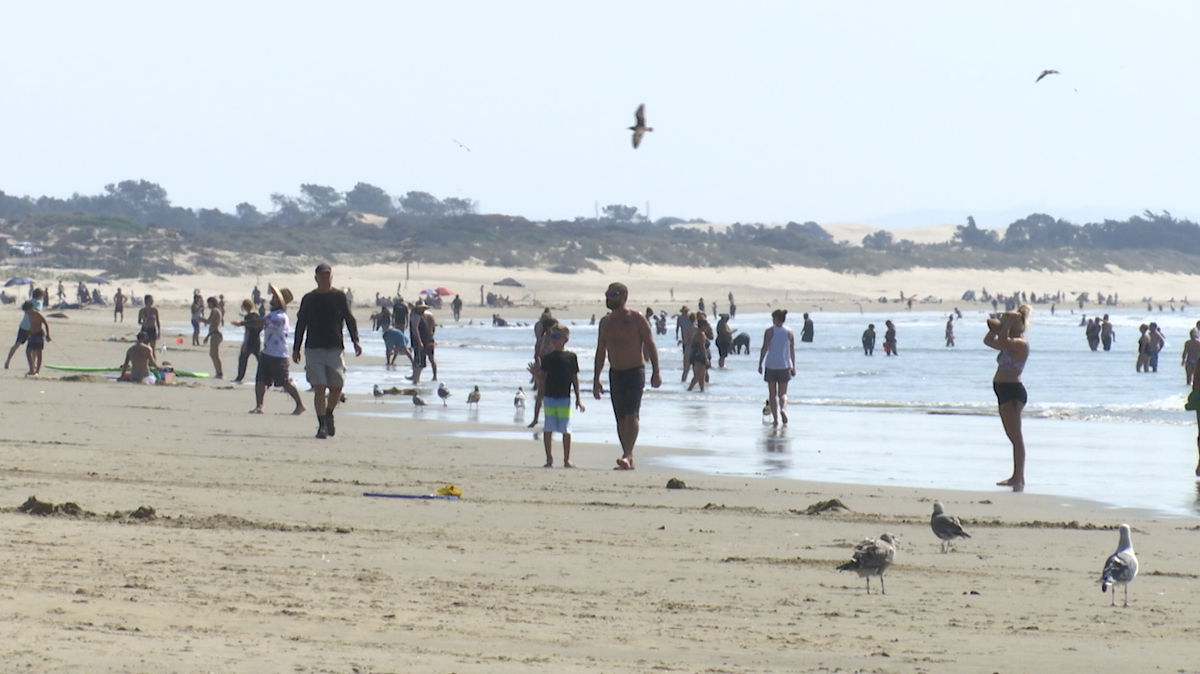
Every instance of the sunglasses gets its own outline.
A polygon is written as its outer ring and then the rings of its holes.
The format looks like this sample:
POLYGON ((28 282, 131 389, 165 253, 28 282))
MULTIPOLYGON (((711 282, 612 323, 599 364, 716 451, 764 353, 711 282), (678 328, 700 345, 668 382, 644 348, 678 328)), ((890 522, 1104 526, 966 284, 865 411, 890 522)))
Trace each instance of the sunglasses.
POLYGON ((608 297, 618 297, 624 294, 620 291, 616 291, 610 290, 611 291, 606 291, 605 294, 608 297))
POLYGON ((559 339, 563 338, 563 334, 555 332, 551 332, 553 333, 548 333, 547 336, 550 339, 559 339))

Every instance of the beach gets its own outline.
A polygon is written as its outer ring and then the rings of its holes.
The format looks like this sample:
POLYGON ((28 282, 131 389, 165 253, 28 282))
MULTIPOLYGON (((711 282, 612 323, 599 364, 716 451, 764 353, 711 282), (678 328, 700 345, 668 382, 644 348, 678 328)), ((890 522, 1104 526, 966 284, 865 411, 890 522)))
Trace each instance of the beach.
MULTIPOLYGON (((6 668, 22 671, 183 672, 830 672, 997 672, 1118 669, 1189 671, 1200 612, 1196 605, 1200 528, 1195 518, 1039 493, 804 481, 803 475, 733 475, 681 467, 678 448, 639 447, 639 470, 613 472, 615 434, 576 438, 573 470, 541 468, 543 450, 514 422, 466 413, 461 386, 448 411, 404 417, 357 391, 339 410, 338 436, 316 441, 313 414, 293 418, 287 396, 269 391, 263 416, 249 415, 254 391, 223 380, 180 378, 174 386, 123 385, 98 374, 47 371, 25 379, 22 352, 0 376, 6 406, 0 520, 5 528, 0 594, 11 618, 2 626, 6 668), (887 594, 866 594, 862 578, 835 570, 861 538, 898 534, 899 552, 887 579, 887 594), (1127 521, 1142 565, 1126 609, 1099 591, 1100 568, 1127 521), (934 499, 960 518, 972 536, 942 555, 928 523, 934 499), (17 510, 31 495, 44 502, 77 504, 84 514, 35 516, 17 510), (462 499, 373 498, 364 492, 424 496, 448 483, 462 490, 462 499), (849 510, 808 509, 835 498, 849 510), (670 478, 684 480, 687 489, 666 489, 670 478)), ((1172 275, 1000 273, 922 271, 876 277, 841 276, 807 270, 682 270, 620 265, 569 276, 534 270, 424 265, 412 269, 405 298, 426 287, 450 286, 469 304, 464 321, 485 321, 495 312, 527 322, 549 304, 580 322, 601 311, 603 287, 616 278, 631 285, 631 304, 673 311, 702 297, 725 306, 732 291, 742 311, 879 309, 877 295, 933 297, 923 308, 948 311, 964 289, 1117 292, 1125 299, 1183 297, 1197 279, 1172 275), (519 300, 521 307, 502 310, 478 307, 479 285, 519 300), (505 275, 519 279, 526 288, 491 287, 505 275)), ((103 308, 74 311, 52 322, 47 364, 119 365, 137 309, 129 306, 122 326, 103 308)), ((131 289, 161 298, 168 360, 181 370, 210 371, 208 355, 183 332, 191 289, 225 294, 231 310, 257 279, 191 275, 131 289)), ((335 285, 355 289, 359 326, 367 332, 374 293, 395 291, 396 267, 334 265, 335 285)), ((879 427, 832 411, 810 416, 804 433, 855 436, 879 427)), ((257 278, 293 288, 298 297, 313 286, 308 272, 257 278)), ((588 423, 610 416, 608 401, 588 398, 588 423)), ((349 361, 350 370, 381 367, 383 358, 373 352, 349 361)), ((1001 434, 994 417, 964 422, 1001 434)), ((236 361, 236 342, 223 350, 227 375, 236 361)), ((513 418, 509 398, 484 400, 513 418)), ((1195 461, 1195 445, 1183 448, 1181 471, 1195 461)), ((4 309, 5 325, 14 333, 18 312, 4 309)))

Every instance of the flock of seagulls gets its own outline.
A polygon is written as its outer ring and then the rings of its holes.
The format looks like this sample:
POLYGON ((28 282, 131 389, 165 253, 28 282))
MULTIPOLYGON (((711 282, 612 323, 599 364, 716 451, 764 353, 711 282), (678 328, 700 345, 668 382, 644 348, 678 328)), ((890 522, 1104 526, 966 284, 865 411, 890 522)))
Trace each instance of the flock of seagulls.
MULTIPOLYGON (((398 389, 394 387, 386 390, 381 389, 379 385, 374 384, 372 394, 378 402, 387 395, 399 393, 410 394, 412 403, 415 407, 422 407, 428 405, 416 389, 398 389)), ((518 387, 514 395, 513 404, 515 409, 522 411, 525 407, 526 395, 522 387, 518 387)), ((443 406, 448 406, 448 400, 453 395, 444 382, 439 382, 436 394, 443 402, 443 406)), ((468 393, 466 402, 468 406, 473 405, 477 408, 482 396, 479 386, 475 385, 472 390, 468 393)))
MULTIPOLYGON (((838 566, 837 571, 853 571, 866 580, 866 592, 871 594, 870 580, 873 575, 879 578, 880 594, 886 594, 884 576, 895 560, 898 548, 897 535, 885 533, 876 538, 866 538, 855 546, 849 561, 838 566)), ((1106 593, 1113 585, 1121 585, 1124 591, 1124 606, 1128 608, 1128 586, 1138 574, 1138 561, 1131 542, 1131 527, 1122 523, 1119 527, 1119 543, 1116 551, 1107 558, 1101 574, 1101 590, 1106 593)), ((959 518, 946 514, 942 503, 935 501, 930 521, 931 530, 941 543, 941 553, 950 552, 952 541, 957 538, 970 538, 970 534, 965 531, 959 518)), ((1115 592, 1114 588, 1110 605, 1115 606, 1115 592)))

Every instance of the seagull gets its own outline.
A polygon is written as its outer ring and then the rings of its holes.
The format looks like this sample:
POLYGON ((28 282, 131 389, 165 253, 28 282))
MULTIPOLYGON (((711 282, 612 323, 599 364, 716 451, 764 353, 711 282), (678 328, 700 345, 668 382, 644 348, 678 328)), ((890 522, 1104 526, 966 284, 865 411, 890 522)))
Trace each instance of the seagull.
POLYGON ((653 131, 653 128, 645 126, 645 104, 640 104, 635 112, 635 125, 627 128, 633 132, 632 141, 634 149, 638 148, 645 132, 653 131))
POLYGON ((933 513, 931 517, 931 527, 933 532, 942 542, 942 553, 950 551, 952 539, 957 537, 970 538, 969 534, 963 530, 959 518, 945 514, 942 503, 935 501, 933 505, 933 513))
MULTIPOLYGON (((1124 585, 1124 606, 1128 607, 1128 584, 1133 581, 1137 574, 1138 568, 1138 561, 1131 543, 1131 531, 1129 525, 1121 524, 1119 528, 1120 536, 1120 542, 1116 551, 1108 557, 1102 572, 1101 583, 1102 592, 1107 592, 1110 586, 1114 584, 1124 585)), ((1111 605, 1115 606, 1115 590, 1114 588, 1111 605)))
POLYGON ((851 561, 837 567, 837 571, 856 571, 860 577, 866 578, 867 586, 867 593, 870 594, 870 576, 878 574, 880 581, 881 593, 886 594, 886 589, 884 583, 884 575, 892 563, 896 553, 895 536, 889 533, 884 533, 877 539, 865 539, 855 546, 851 561))
POLYGON ((1039 75, 1035 81, 1035 84, 1041 81, 1045 76, 1056 74, 1060 74, 1059 71, 1052 69, 1044 69, 1039 75))
POLYGON ((522 410, 525 408, 525 400, 526 398, 521 386, 515 394, 513 402, 515 408, 522 410))
POLYGON ((412 395, 412 401, 414 405, 418 407, 424 406, 427 404, 415 391, 412 395))
POLYGON ((373 388, 373 395, 377 401, 380 399, 386 394, 380 388, 378 384, 375 384, 373 388))
POLYGON ((481 397, 481 393, 479 389, 478 385, 476 385, 473 390, 468 394, 467 401, 468 405, 473 404, 478 405, 481 397))
POLYGON ((764 403, 764 406, 762 410, 762 414, 764 422, 771 416, 770 402, 769 399, 764 403))
POLYGON ((467 152, 471 152, 471 149, 456 139, 452 139, 453 142, 461 148, 467 151, 467 152))
POLYGON ((440 382, 439 387, 437 391, 437 395, 443 400, 443 405, 448 406, 447 400, 451 396, 451 392, 449 390, 446 386, 444 382, 440 382))

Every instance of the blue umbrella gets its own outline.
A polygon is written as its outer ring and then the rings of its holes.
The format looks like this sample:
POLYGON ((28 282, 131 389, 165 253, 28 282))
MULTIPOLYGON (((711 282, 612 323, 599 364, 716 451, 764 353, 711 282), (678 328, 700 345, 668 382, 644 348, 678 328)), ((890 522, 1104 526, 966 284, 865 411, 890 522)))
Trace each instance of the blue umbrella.
POLYGON ((26 277, 15 277, 8 280, 4 285, 5 287, 9 287, 21 285, 31 285, 34 283, 33 280, 26 277))

